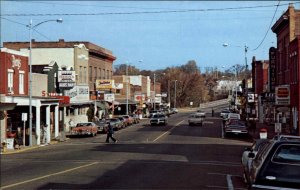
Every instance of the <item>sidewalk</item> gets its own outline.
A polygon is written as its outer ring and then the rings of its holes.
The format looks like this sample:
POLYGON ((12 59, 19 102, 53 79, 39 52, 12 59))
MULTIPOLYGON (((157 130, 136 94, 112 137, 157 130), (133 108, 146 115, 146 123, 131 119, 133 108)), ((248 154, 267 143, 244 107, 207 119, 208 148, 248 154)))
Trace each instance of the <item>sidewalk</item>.
POLYGON ((45 145, 45 144, 38 145, 34 145, 30 147, 31 146, 22 146, 18 149, 6 149, 4 153, 3 151, 2 147, 1 150, 0 154, 3 155, 14 154, 23 152, 29 150, 31 150, 47 146, 50 146, 58 143, 60 142, 56 140, 52 140, 49 144, 45 145))

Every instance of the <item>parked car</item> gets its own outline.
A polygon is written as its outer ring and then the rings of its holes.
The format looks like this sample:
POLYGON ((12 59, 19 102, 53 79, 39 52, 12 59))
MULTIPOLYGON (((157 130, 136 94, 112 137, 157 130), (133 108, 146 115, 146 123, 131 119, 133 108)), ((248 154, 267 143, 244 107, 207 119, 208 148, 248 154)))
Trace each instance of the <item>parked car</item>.
POLYGON ((105 119, 101 119, 103 120, 95 121, 93 122, 96 124, 97 128, 97 132, 100 133, 106 133, 107 131, 106 130, 108 126, 108 124, 105 119))
POLYGON ((238 119, 230 119, 226 124, 224 128, 225 136, 227 136, 229 134, 248 134, 248 127, 247 127, 245 122, 238 119))
POLYGON ((201 116, 202 117, 206 117, 206 112, 205 112, 202 110, 198 109, 196 113, 197 114, 201 116))
POLYGON ((205 116, 196 113, 195 115, 195 113, 190 115, 188 120, 189 126, 194 125, 198 125, 202 126, 203 125, 204 117, 205 116))
POLYGON ((136 114, 131 114, 130 116, 132 117, 134 121, 132 122, 135 124, 139 123, 140 121, 140 119, 138 115, 136 114))
POLYGON ((254 155, 258 154, 256 153, 265 146, 269 144, 269 140, 267 139, 258 139, 254 141, 251 147, 249 147, 245 148, 244 152, 243 152, 241 161, 243 169, 244 179, 249 178, 249 176, 244 176, 249 173, 249 170, 253 159, 248 157, 249 153, 253 153, 254 155))
POLYGON ((116 117, 120 120, 121 124, 121 128, 123 128, 127 127, 128 124, 127 123, 124 117, 120 116, 121 117, 116 117))
POLYGON ((123 115, 122 117, 124 118, 128 125, 132 125, 134 122, 134 120, 131 116, 127 115, 123 115))
POLYGON ((236 113, 228 113, 227 117, 223 119, 229 120, 230 119, 236 119, 240 120, 240 114, 236 113))
POLYGON ((251 152, 247 155, 249 159, 253 159, 250 166, 248 171, 244 175, 246 179, 245 180, 248 184, 250 188, 255 189, 299 189, 300 185, 300 137, 296 136, 279 136, 278 138, 270 140, 270 142, 262 148, 255 154, 251 152))
POLYGON ((82 136, 87 135, 92 136, 96 136, 97 134, 98 129, 96 124, 93 122, 86 122, 82 123, 76 123, 78 124, 74 127, 73 127, 71 131, 71 135, 77 135, 82 136))
POLYGON ((154 115, 150 118, 150 124, 153 125, 157 125, 162 124, 167 125, 168 121, 167 115, 166 117, 164 114, 156 114, 154 115))
POLYGON ((220 117, 224 119, 225 118, 227 118, 228 114, 231 113, 232 113, 230 109, 226 108, 227 109, 223 109, 220 114, 220 117))
POLYGON ((118 130, 122 128, 122 124, 120 120, 118 119, 120 118, 111 118, 106 120, 107 124, 109 121, 114 130, 118 130))

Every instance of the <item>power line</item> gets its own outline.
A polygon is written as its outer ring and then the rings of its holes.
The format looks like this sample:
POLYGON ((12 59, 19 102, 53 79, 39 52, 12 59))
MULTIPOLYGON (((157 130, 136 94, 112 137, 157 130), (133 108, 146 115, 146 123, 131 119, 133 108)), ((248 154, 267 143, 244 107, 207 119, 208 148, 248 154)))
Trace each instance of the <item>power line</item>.
POLYGON ((270 30, 273 23, 273 21, 277 12, 278 8, 280 4, 280 1, 278 1, 278 4, 274 13, 273 17, 267 30, 266 33, 263 38, 259 45, 252 51, 255 51, 256 50, 261 46, 265 39, 267 35, 270 30))
POLYGON ((27 26, 27 25, 13 20, 5 18, 1 16, 0 18, 8 21, 11 22, 15 23, 20 25, 27 26))
MULTIPOLYGON (((281 5, 269 5, 240 7, 223 8, 203 9, 193 9, 179 10, 175 10, 155 11, 146 11, 126 12, 114 12, 94 13, 57 13, 29 14, 4 14, 0 15, 1 16, 90 16, 109 15, 127 15, 146 14, 158 14, 177 13, 196 12, 200 12, 219 11, 228 11, 246 9, 251 9, 267 7, 272 7, 276 6, 278 9, 278 6, 285 6, 289 4, 283 4, 281 5)), ((300 2, 295 2, 294 4, 300 3, 300 2)))

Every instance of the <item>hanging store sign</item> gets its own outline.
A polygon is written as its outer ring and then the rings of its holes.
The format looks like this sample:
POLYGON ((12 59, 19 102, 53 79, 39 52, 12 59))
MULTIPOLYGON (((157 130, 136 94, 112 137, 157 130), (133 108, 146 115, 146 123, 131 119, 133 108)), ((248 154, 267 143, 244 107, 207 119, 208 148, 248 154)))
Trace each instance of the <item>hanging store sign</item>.
POLYGON ((290 90, 289 86, 279 86, 275 88, 275 104, 278 105, 289 105, 290 103, 290 90))
POLYGON ((110 79, 105 80, 107 79, 104 79, 100 80, 96 80, 96 89, 113 89, 111 88, 115 87, 114 82, 114 80, 108 80, 110 79))
POLYGON ((113 102, 115 99, 115 94, 104 94, 104 100, 109 102, 113 102))
POLYGON ((276 78, 276 48, 272 47, 269 50, 269 86, 270 92, 275 92, 276 78))
POLYGON ((75 71, 60 70, 62 71, 58 71, 58 82, 61 83, 74 83, 76 82, 75 77, 75 71))
POLYGON ((141 95, 134 95, 134 99, 136 102, 145 101, 145 95, 143 94, 141 95))

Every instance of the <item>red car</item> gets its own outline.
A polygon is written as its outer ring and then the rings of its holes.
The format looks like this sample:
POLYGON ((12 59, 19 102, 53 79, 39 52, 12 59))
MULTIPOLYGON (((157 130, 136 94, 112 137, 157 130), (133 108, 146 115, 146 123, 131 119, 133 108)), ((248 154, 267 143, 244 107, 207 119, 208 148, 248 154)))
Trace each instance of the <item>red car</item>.
POLYGON ((72 128, 71 133, 71 135, 78 135, 83 136, 87 135, 92 136, 92 137, 97 135, 97 131, 98 131, 97 125, 93 122, 87 122, 83 123, 77 123, 76 127, 72 128))

